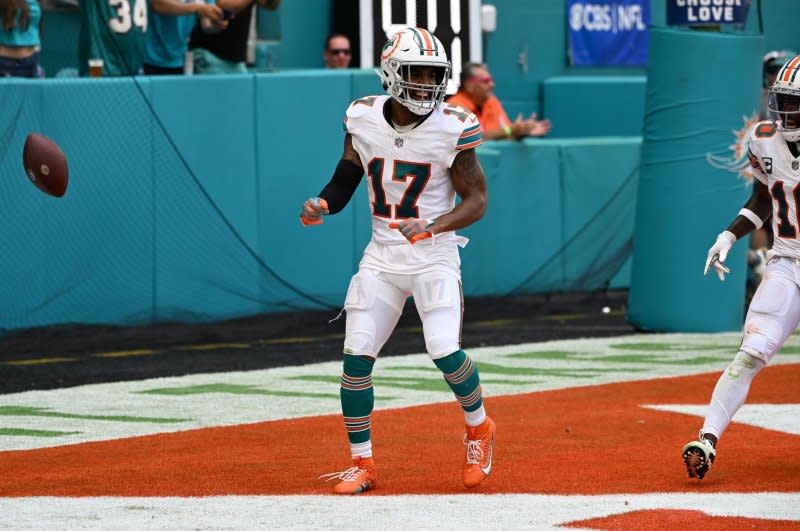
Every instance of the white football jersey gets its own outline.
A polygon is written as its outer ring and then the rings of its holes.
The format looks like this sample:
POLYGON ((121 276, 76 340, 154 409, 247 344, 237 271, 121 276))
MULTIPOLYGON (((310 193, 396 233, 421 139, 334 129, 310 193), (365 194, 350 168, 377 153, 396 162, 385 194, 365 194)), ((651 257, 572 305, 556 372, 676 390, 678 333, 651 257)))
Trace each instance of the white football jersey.
POLYGON ((800 258, 800 218, 798 218, 798 202, 800 202, 800 157, 795 158, 790 151, 786 141, 776 129, 771 121, 765 121, 757 124, 752 130, 749 140, 748 156, 756 178, 768 187, 773 200, 772 228, 774 236, 774 243, 771 251, 772 255, 800 258))
MULTIPOLYGON (((441 104, 413 129, 399 132, 390 125, 384 112, 389 95, 363 97, 352 102, 346 112, 344 123, 345 129, 352 137, 353 146, 361 160, 368 186, 369 207, 372 215, 372 241, 379 244, 408 244, 406 238, 396 229, 387 227, 391 221, 417 218, 432 220, 451 211, 455 205, 455 191, 448 171, 459 151, 477 147, 481 142, 481 128, 476 116, 459 108, 441 104)), ((436 241, 443 243, 457 240, 454 232, 436 234, 436 241)))

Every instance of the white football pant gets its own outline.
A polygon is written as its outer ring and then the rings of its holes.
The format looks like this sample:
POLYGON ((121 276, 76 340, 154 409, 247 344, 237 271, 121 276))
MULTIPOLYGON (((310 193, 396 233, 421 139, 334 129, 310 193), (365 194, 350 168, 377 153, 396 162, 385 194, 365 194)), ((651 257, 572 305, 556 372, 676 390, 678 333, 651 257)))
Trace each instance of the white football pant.
POLYGON ((345 301, 346 321, 346 336, 344 344, 344 353, 377 357, 399 320, 407 297, 412 295, 422 323, 426 349, 432 359, 442 358, 460 349, 463 301, 460 280, 454 274, 438 271, 413 274, 394 274, 362 268, 352 277, 345 301))

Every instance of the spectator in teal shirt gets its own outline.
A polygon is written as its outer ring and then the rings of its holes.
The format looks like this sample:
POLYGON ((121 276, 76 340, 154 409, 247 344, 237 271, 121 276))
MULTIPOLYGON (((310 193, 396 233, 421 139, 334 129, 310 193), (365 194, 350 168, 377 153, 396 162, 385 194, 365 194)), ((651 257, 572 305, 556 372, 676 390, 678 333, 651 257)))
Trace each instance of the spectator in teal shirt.
POLYGON ((149 75, 172 74, 183 74, 185 57, 188 48, 188 39, 198 18, 205 19, 207 24, 217 29, 224 29, 227 25, 223 10, 211 0, 202 0, 198 3, 192 0, 151 0, 151 15, 145 41, 145 55, 143 67, 144 73, 149 75))
POLYGON ((0 76, 38 78, 43 77, 43 73, 39 63, 40 31, 41 9, 39 3, 35 0, 0 0, 0 76))

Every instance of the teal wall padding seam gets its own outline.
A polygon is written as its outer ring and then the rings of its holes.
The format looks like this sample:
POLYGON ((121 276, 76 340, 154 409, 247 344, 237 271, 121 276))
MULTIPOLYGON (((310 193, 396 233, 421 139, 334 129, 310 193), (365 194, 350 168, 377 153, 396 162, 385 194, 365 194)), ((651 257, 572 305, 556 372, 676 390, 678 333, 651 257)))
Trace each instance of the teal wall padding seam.
POLYGON ((733 173, 711 167, 706 161, 705 153, 724 151, 734 140, 733 130, 743 128, 742 116, 757 112, 760 90, 762 37, 659 28, 653 28, 651 34, 645 119, 634 237, 634 248, 628 320, 640 328, 659 331, 702 332, 728 331, 742 328, 746 241, 736 244, 727 259, 732 271, 723 284, 714 275, 704 278, 702 273, 707 251, 718 233, 726 228, 750 193, 743 180, 733 173))

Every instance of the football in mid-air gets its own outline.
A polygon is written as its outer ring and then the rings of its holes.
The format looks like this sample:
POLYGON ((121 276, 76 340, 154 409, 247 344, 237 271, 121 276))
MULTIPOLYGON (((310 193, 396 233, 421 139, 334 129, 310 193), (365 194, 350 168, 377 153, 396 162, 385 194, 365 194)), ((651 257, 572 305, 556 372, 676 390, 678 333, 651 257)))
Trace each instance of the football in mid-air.
POLYGON ((26 174, 33 184, 46 194, 56 197, 61 197, 65 194, 68 182, 68 166, 64 154, 57 144, 48 138, 38 133, 32 132, 26 138, 23 151, 23 164, 26 174))

